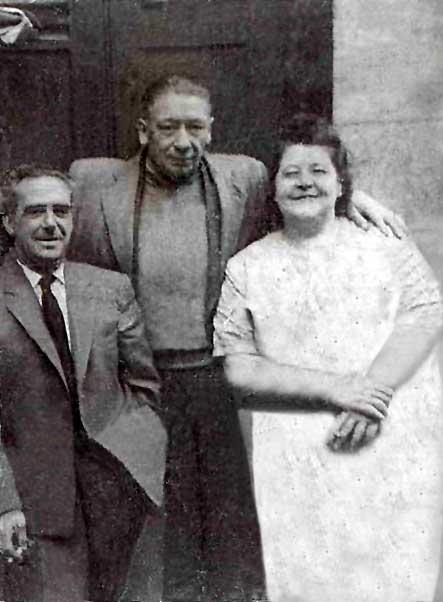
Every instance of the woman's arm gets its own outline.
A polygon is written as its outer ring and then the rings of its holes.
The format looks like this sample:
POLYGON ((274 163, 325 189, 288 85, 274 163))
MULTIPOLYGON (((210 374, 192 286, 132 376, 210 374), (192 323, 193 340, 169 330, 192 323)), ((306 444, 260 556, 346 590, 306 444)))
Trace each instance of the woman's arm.
MULTIPOLYGON (((391 335, 372 364, 367 374, 370 380, 383 383, 394 391, 410 378, 429 354, 438 339, 439 331, 434 327, 430 328, 428 323, 418 323, 415 328, 406 328, 400 325, 396 327, 391 335)), ((338 417, 326 443, 335 451, 354 450, 367 445, 378 436, 381 430, 381 422, 355 412, 343 412, 338 417)))
MULTIPOLYGON (((411 239, 407 238, 400 242, 394 242, 387 255, 393 263, 393 272, 396 276, 401 292, 399 307, 395 324, 391 334, 370 366, 366 376, 391 387, 394 391, 412 377, 431 351, 441 334, 442 310, 439 287, 431 270, 411 239)), ((347 412, 339 416, 328 440, 328 445, 335 450, 355 449, 371 442, 380 433, 381 425, 354 412, 347 412)))
POLYGON ((394 259, 393 269, 401 290, 400 302, 396 321, 391 334, 369 368, 367 375, 387 385, 395 390, 407 381, 417 370, 432 350, 441 334, 442 320, 442 307, 439 286, 430 268, 419 251, 411 240, 406 240, 398 243, 400 247, 399 253, 394 259))
POLYGON ((388 387, 380 386, 370 379, 360 375, 343 376, 321 371, 303 369, 296 366, 280 364, 261 356, 241 353, 226 356, 224 364, 226 379, 233 389, 238 406, 254 409, 290 411, 301 408, 308 409, 353 410, 374 419, 381 420, 387 415, 387 408, 393 393, 388 387))
POLYGON ((367 372, 368 377, 383 383, 395 390, 407 381, 413 375, 429 354, 440 336, 440 331, 433 328, 429 328, 427 324, 418 323, 415 328, 410 327, 405 328, 400 325, 396 327, 367 372))
POLYGON ((275 362, 261 354, 257 346, 254 319, 249 307, 248 292, 248 274, 244 251, 229 261, 218 307, 214 321, 214 355, 223 357, 226 377, 232 387, 238 404, 259 409, 273 408, 283 411, 289 411, 299 408, 343 410, 355 410, 376 419, 382 419, 386 414, 392 392, 388 387, 380 386, 363 375, 339 376, 332 373, 304 369, 300 367, 275 362))

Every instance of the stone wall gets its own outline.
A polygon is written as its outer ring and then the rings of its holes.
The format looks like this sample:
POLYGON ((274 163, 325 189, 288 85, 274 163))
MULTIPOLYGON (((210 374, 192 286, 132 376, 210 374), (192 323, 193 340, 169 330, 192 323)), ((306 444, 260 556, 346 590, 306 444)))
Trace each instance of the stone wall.
MULTIPOLYGON (((381 199, 391 199, 392 207, 403 215, 414 238, 432 266, 439 280, 443 282, 443 0, 334 0, 334 120, 354 156, 355 185, 381 199)), ((435 598, 436 602, 443 600, 443 560, 442 556, 439 582, 435 598)), ((443 368, 443 344, 440 348, 441 367, 443 368)))
POLYGON ((439 279, 443 280, 443 0, 335 0, 334 15, 334 119, 353 154, 357 186, 381 199, 392 199, 393 208, 402 213, 414 237, 430 262, 439 279))

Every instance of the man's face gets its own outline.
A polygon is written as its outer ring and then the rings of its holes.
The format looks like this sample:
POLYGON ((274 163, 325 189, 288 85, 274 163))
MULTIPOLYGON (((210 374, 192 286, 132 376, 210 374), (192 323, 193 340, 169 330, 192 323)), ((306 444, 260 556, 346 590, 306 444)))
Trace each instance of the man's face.
POLYGON ((57 177, 49 176, 37 176, 23 179, 16 187, 17 203, 15 214, 4 218, 4 223, 7 230, 15 239, 15 248, 19 259, 25 264, 39 271, 53 269, 64 256, 72 233, 71 191, 66 183, 57 177))
POLYGON ((211 124, 212 120, 210 105, 205 99, 197 96, 170 92, 166 92, 155 99, 150 111, 148 120, 139 120, 138 127, 140 142, 148 144, 148 154, 150 161, 163 177, 177 183, 185 182, 190 179, 196 174, 203 154, 211 138, 211 124))

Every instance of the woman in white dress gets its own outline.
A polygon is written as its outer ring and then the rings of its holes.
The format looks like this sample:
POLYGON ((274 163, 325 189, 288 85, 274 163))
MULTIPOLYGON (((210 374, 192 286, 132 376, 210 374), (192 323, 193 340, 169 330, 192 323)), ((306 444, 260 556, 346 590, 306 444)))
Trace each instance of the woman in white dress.
POLYGON ((439 288, 425 260, 410 239, 387 238, 374 228, 365 232, 337 214, 338 207, 346 203, 351 191, 346 152, 334 131, 322 121, 300 119, 289 125, 282 138, 279 166, 275 179, 275 198, 283 219, 282 229, 249 246, 230 260, 215 323, 215 354, 224 357, 225 373, 244 412, 252 417, 252 470, 261 528, 268 595, 271 602, 429 602, 433 599, 439 566, 443 495, 442 396, 435 351, 442 315, 439 288))

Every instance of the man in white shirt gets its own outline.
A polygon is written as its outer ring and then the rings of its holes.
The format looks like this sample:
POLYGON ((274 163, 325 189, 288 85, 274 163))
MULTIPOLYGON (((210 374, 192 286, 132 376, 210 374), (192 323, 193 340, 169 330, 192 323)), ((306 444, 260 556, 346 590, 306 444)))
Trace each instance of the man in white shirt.
POLYGON ((4 226, 15 242, 0 271, 0 417, 1 431, 0 464, 0 549, 4 557, 1 598, 50 602, 118 599, 124 584, 133 548, 148 514, 160 522, 158 508, 162 500, 165 434, 157 414, 159 385, 141 315, 128 277, 84 264, 76 264, 63 260, 72 233, 71 182, 61 173, 31 168, 17 168, 4 177, 4 226), (139 455, 141 440, 146 453, 141 463, 139 455))

